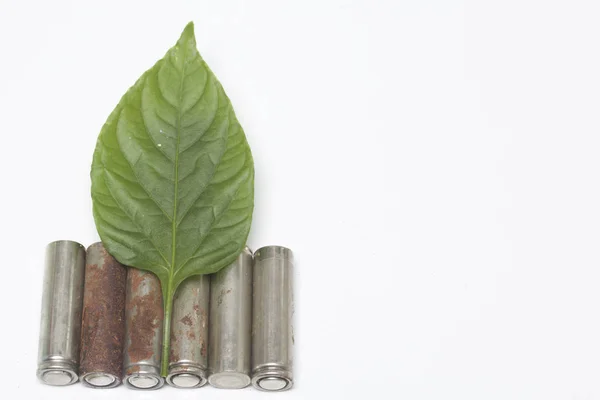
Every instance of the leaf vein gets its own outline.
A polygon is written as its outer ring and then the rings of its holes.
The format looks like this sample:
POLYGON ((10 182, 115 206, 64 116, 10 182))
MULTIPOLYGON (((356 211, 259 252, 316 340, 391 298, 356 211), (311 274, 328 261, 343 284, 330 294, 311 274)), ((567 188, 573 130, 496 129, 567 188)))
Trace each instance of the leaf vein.
MULTIPOLYGON (((241 187, 243 186, 244 181, 242 180, 236 189, 236 190, 232 197, 227 206, 219 217, 212 221, 207 232, 209 232, 214 225, 219 223, 220 221, 229 210, 229 209, 241 187)), ((182 270, 189 261, 193 258, 200 247, 205 240, 211 234, 207 234, 202 237, 197 244, 196 248, 193 251, 191 256, 183 262, 179 268, 174 272, 176 273, 182 270)))
MULTIPOLYGON (((146 133, 156 150, 166 158, 169 162, 173 163, 173 161, 167 154, 165 150, 156 143, 155 138, 151 134, 147 123, 143 105, 141 104, 142 100, 140 102, 140 111, 142 123, 144 127, 146 133)), ((144 88, 150 90, 146 82, 144 82, 144 88)), ((158 116, 156 112, 154 113, 158 116)))
MULTIPOLYGON (((177 226, 181 225, 180 224, 187 215, 189 212, 193 207, 193 206, 198 200, 205 192, 206 188, 210 185, 206 185, 199 193, 190 204, 188 208, 180 218, 178 218, 177 226)), ((218 160, 212 164, 216 166, 212 171, 210 175, 206 181, 210 183, 213 179, 218 169, 218 165, 221 159, 227 151, 227 147, 219 156, 218 160)))
MULTIPOLYGON (((109 185, 107 184, 105 178, 105 185, 108 190, 108 192, 115 202, 115 203, 124 214, 129 218, 131 222, 137 226, 139 230, 142 235, 146 236, 148 240, 154 247, 163 260, 168 264, 169 264, 167 260, 156 244, 154 242, 150 236, 143 233, 143 230, 139 223, 134 220, 120 203, 112 191, 109 185)), ((105 169, 104 175, 110 173, 105 169)), ((163 268, 168 271, 168 268, 161 266, 163 268)))
POLYGON ((210 81, 210 76, 207 76, 204 83, 202 90, 202 92, 198 99, 194 102, 194 104, 189 107, 185 110, 181 112, 181 115, 184 116, 191 110, 199 104, 199 103, 204 97, 208 83, 209 79, 210 81))
MULTIPOLYGON (((137 181, 133 181, 126 178, 129 182, 137 183, 153 202, 162 212, 169 221, 171 221, 170 217, 160 205, 155 197, 151 193, 142 183, 142 181, 138 175, 130 161, 127 158, 118 140, 117 141, 117 146, 123 157, 129 166, 137 181)), ((123 115, 122 111, 118 118, 121 119, 123 115)))

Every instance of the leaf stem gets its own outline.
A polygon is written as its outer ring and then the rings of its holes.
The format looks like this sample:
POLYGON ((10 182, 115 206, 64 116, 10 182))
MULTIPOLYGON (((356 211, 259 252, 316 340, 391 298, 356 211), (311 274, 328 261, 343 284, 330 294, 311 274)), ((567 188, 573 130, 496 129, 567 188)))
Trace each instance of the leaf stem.
POLYGON ((164 298, 165 304, 164 310, 163 331, 162 351, 161 362, 161 375, 165 378, 168 374, 168 370, 170 354, 169 347, 170 349, 170 337, 171 325, 173 302, 173 297, 172 287, 169 283, 168 295, 164 298))

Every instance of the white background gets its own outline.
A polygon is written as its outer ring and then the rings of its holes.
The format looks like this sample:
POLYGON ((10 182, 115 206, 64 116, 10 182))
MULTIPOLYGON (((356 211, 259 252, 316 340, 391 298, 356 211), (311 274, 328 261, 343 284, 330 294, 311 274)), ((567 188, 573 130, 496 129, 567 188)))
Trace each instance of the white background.
POLYGON ((150 2, 0 1, 0 196, 2 252, 1 398, 88 399, 252 399, 261 398, 312 399, 363 398, 406 399, 600 399, 600 155, 600 4, 596 1, 296 0, 207 0, 150 2), (245 131, 256 162, 256 206, 249 246, 280 244, 292 248, 296 256, 296 362, 294 390, 280 394, 264 394, 250 388, 240 391, 162 389, 157 392, 133 392, 122 387, 106 391, 86 389, 79 385, 59 389, 38 384, 35 376, 44 248, 53 239, 74 239, 87 246, 98 239, 91 214, 89 170, 97 135, 107 116, 130 85, 172 46, 189 20, 194 20, 199 50, 225 87, 245 131))

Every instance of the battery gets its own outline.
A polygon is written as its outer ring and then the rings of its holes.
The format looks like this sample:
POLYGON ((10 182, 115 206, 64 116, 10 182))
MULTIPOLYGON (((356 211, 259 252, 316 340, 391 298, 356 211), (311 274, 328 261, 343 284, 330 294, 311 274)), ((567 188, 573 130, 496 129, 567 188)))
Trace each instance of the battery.
POLYGON ((269 246, 258 249, 254 256, 253 287, 252 346, 252 383, 255 388, 265 391, 283 391, 291 388, 293 383, 293 328, 292 324, 293 308, 293 254, 290 249, 279 246, 269 246))
POLYGON ((207 355, 208 347, 208 328, 210 292, 210 279, 208 275, 199 275, 188 278, 179 286, 174 297, 171 326, 169 367, 167 381, 169 385, 179 388, 195 388, 203 386, 206 382, 208 363, 207 355))
POLYGON ((123 371, 123 364, 122 357, 125 332, 125 306, 127 269, 108 253, 101 242, 97 242, 87 248, 86 261, 81 342, 80 365, 80 379, 85 385, 95 388, 110 388, 118 386, 121 382, 123 371))
POLYGON ((209 383, 216 388, 234 389, 243 388, 250 384, 251 340, 252 286, 252 265, 253 259, 251 251, 247 246, 234 262, 211 277, 211 288, 209 354, 209 383))
POLYGON ((125 316, 125 341, 123 353, 124 376, 123 381, 126 386, 133 389, 147 390, 158 389, 164 385, 164 380, 161 376, 161 353, 163 317, 164 313, 160 281, 155 274, 134 268, 128 268, 127 280, 125 316))
POLYGON ((43 289, 40 331, 38 354, 38 363, 37 376, 43 382, 50 385, 61 386, 75 383, 78 379, 79 356, 80 344, 82 307, 85 269, 85 248, 80 244, 73 241, 62 240, 50 243, 46 248, 46 256, 43 289))

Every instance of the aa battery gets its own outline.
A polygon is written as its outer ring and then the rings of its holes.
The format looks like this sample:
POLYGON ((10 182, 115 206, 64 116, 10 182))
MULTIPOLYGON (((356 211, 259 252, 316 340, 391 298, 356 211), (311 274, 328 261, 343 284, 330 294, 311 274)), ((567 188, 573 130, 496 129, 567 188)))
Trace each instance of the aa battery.
POLYGON ((125 316, 125 344, 123 353, 124 373, 124 382, 127 387, 135 389, 157 389, 164 385, 164 379, 160 376, 163 315, 163 308, 161 286, 157 277, 153 273, 133 268, 128 268, 127 280, 125 316))
POLYGON ((209 367, 211 374, 208 379, 211 385, 218 388, 237 389, 245 387, 250 384, 251 340, 252 286, 252 252, 247 246, 234 263, 213 275, 211 279, 211 294, 209 354, 209 367))
POLYGON ((85 266, 85 249, 81 244, 71 241, 57 241, 47 245, 43 289, 37 375, 45 384, 60 386, 75 383, 78 377, 82 306, 85 266))
POLYGON ((125 306, 127 269, 108 253, 100 241, 91 245, 87 250, 85 276, 85 288, 83 300, 83 309, 80 364, 80 378, 85 385, 96 388, 111 388, 119 385, 123 374, 123 362, 122 357, 125 332, 125 306))
POLYGON ((266 391, 281 391, 290 389, 293 383, 292 371, 293 367, 293 329, 292 325, 293 305, 293 285, 292 281, 293 263, 293 256, 292 251, 284 247, 276 246, 268 246, 257 250, 254 256, 253 287, 252 349, 252 385, 258 389, 266 391))
POLYGON ((208 275, 201 275, 188 278, 179 286, 173 301, 173 306, 170 339, 170 348, 169 369, 167 379, 169 385, 180 388, 194 388, 203 386, 206 382, 208 363, 207 355, 208 349, 208 319, 210 295, 210 279, 208 275))

